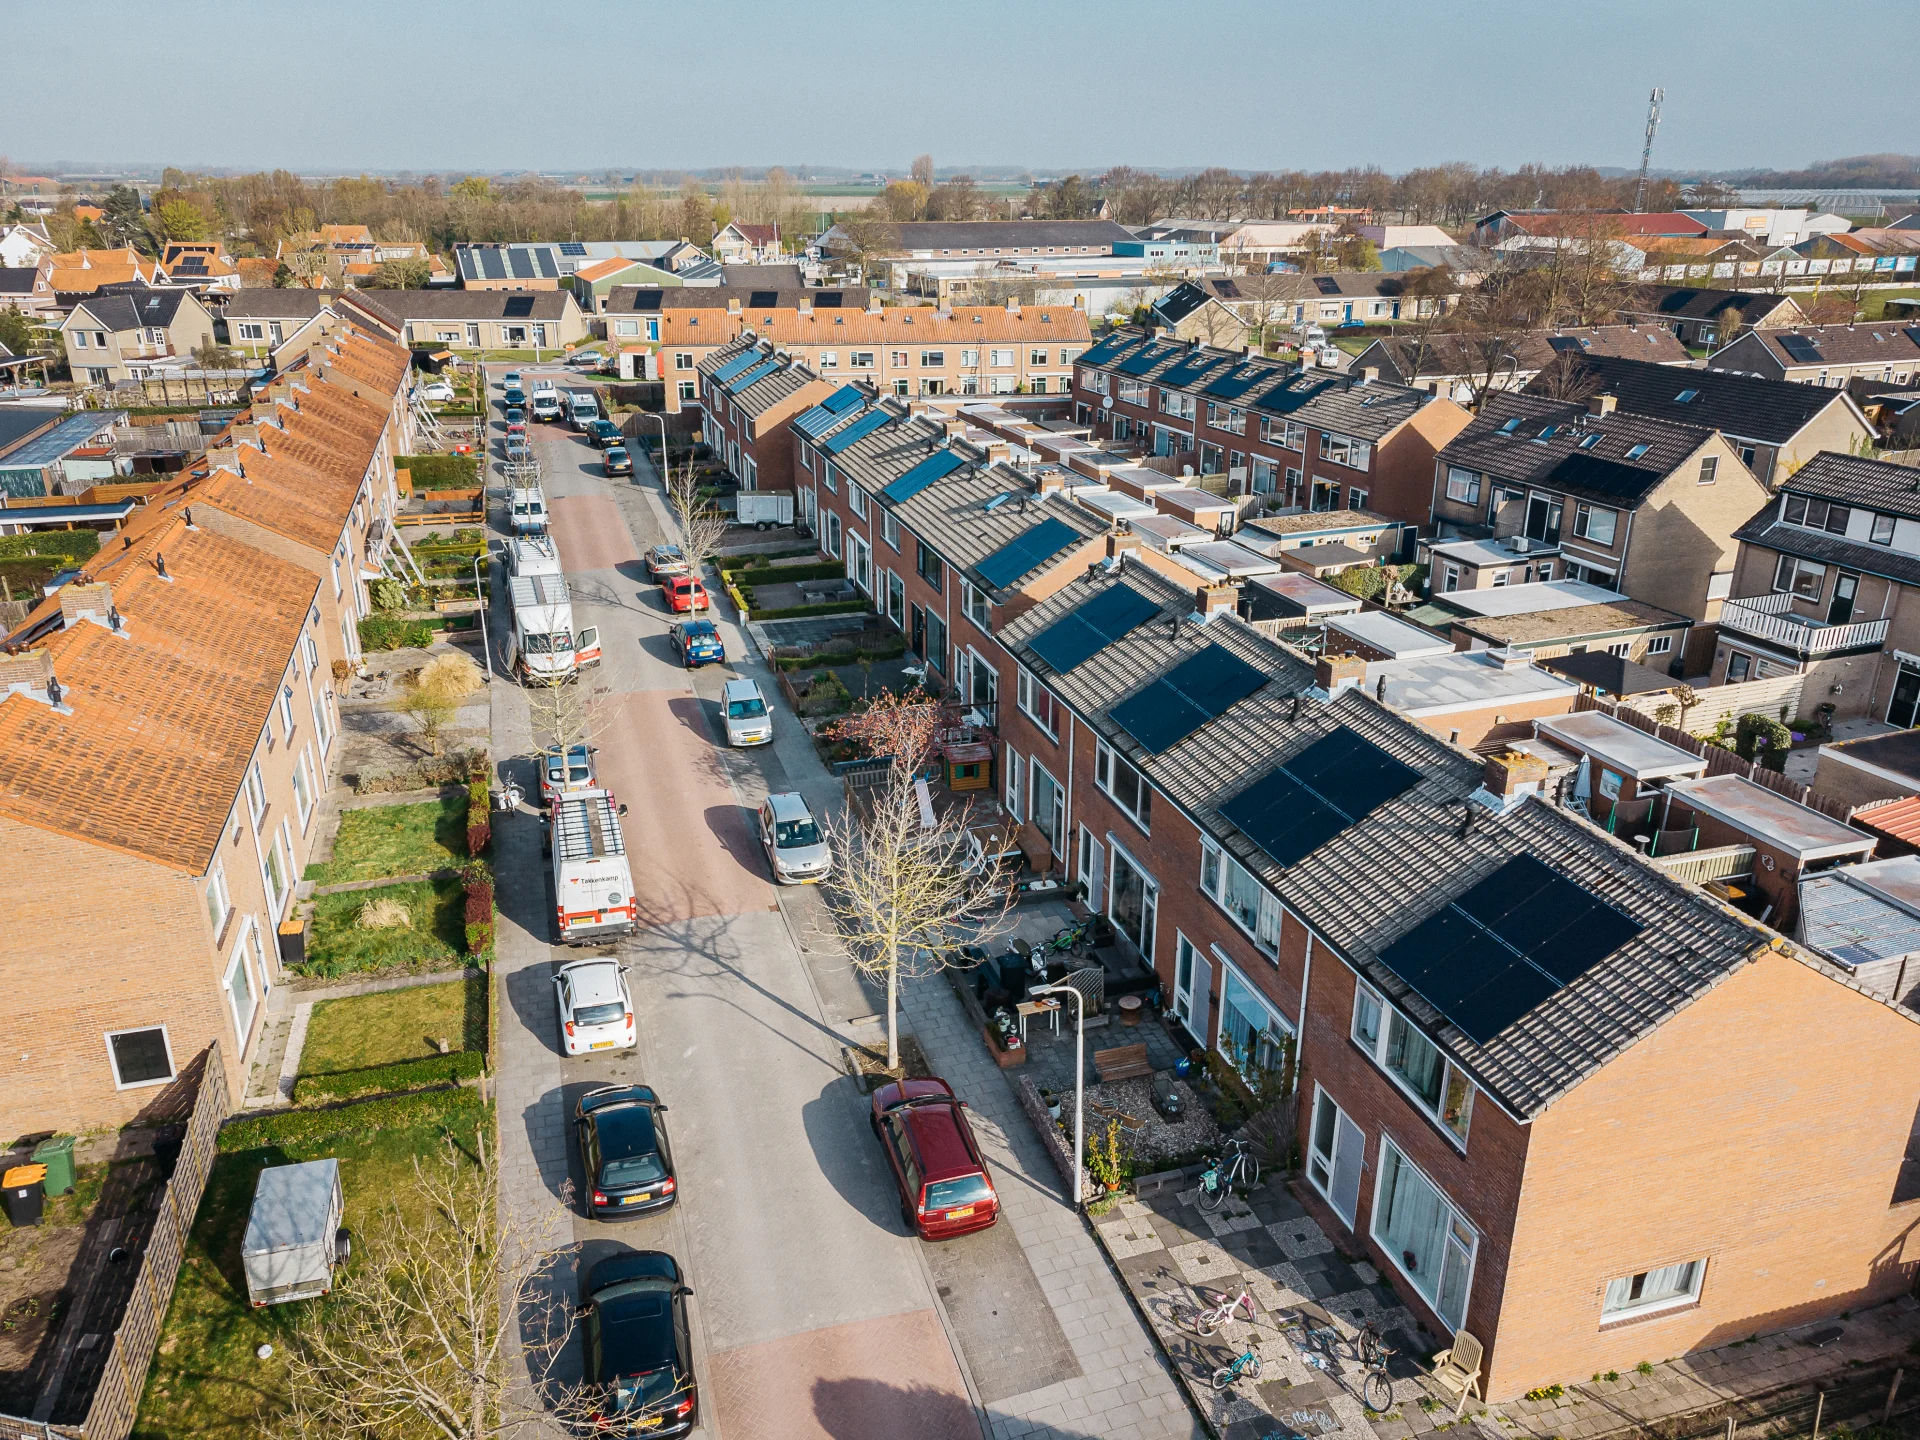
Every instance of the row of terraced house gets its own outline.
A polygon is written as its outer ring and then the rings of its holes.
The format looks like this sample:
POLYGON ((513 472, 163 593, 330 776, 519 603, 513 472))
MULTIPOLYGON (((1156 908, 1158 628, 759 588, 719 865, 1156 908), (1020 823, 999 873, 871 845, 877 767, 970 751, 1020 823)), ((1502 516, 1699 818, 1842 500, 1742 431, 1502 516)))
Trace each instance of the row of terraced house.
POLYGON ((7 635, 0 661, 0 930, 0 986, 9 994, 9 1045, 0 1069, 6 1133, 108 1128, 177 1114, 212 1044, 218 1040, 229 1094, 242 1094, 272 988, 282 983, 281 938, 341 753, 338 690, 361 656, 356 623, 370 612, 368 586, 394 541, 395 456, 412 450, 406 350, 358 331, 325 312, 308 324, 302 351, 282 350, 279 369, 194 467, 159 486, 87 562, 7 635))
MULTIPOLYGON (((1606 831, 1614 750, 1633 751, 1642 732, 1606 716, 1570 715, 1578 689, 1525 649, 1368 649, 1310 657, 1262 624, 1226 550, 1305 543, 1292 565, 1370 563, 1420 544, 1493 544, 1539 531, 1528 565, 1584 565, 1588 580, 1512 576, 1513 589, 1571 584, 1712 634, 1747 520, 1768 500, 1747 441, 1586 397, 1518 396, 1475 417, 1446 399, 1367 375, 1304 374, 1262 359, 1119 332, 1079 356, 1068 406, 898 396, 824 376, 750 334, 702 359, 698 383, 709 443, 763 488, 795 488, 797 512, 873 606, 995 738, 995 794, 1035 841, 1028 852, 1112 921, 1120 948, 1155 972, 1166 1009, 1192 1041, 1248 1071, 1293 1056, 1304 1197, 1343 1251, 1366 1258, 1437 1335, 1468 1331, 1486 1343, 1490 1399, 1790 1326, 1904 1292, 1919 1258, 1909 1147, 1920 1090, 1920 1017, 1856 970, 1798 944, 1606 831), (1462 719, 1407 697, 1481 690, 1514 748, 1462 749, 1462 719), (1568 805, 1535 727, 1586 736, 1595 798, 1568 805), (1298 503, 1270 519, 1237 524, 1236 498, 1253 487, 1298 503), (1684 565, 1670 552, 1685 525, 1718 529, 1684 565), (1675 610, 1626 599, 1645 579, 1675 610), (1451 499, 1466 540, 1434 524, 1451 499)), ((1708 834, 1727 792, 1772 825, 1851 838, 1782 862, 1816 868, 1872 851, 1872 839, 1747 779, 1724 775, 1673 792, 1708 834)), ((1298 573, 1265 592, 1339 610, 1298 573)), ((1671 772, 1699 777, 1706 764, 1669 745, 1671 772)))

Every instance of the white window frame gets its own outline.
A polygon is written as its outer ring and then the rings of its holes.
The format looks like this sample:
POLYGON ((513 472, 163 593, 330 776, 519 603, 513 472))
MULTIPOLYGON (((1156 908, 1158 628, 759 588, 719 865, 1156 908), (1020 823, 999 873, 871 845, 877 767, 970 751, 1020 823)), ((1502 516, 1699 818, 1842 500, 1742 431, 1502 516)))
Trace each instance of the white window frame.
POLYGON ((1445 492, 1447 500, 1470 505, 1479 505, 1482 478, 1479 472, 1456 466, 1448 466, 1445 492))
POLYGON ((1009 368, 1016 365, 1016 352, 1012 349, 990 349, 989 354, 989 366, 993 368, 1009 368))
POLYGON ((216 860, 209 869, 205 894, 208 916, 216 942, 233 912, 230 890, 225 876, 223 860, 216 860), (213 904, 216 900, 219 905, 219 913, 217 921, 213 914, 213 904))
POLYGON ((900 531, 897 519, 891 511, 883 508, 880 527, 882 539, 896 552, 900 552, 900 531))
POLYGON ((1023 666, 1016 665, 1016 692, 1018 708, 1040 729, 1051 738, 1057 741, 1059 737, 1058 723, 1061 707, 1060 701, 1023 666), (1036 696, 1044 695, 1048 702, 1048 715, 1042 716, 1036 703, 1036 696))
POLYGON ((1024 769, 1021 755, 1009 745, 1005 750, 1004 801, 1010 814, 1017 821, 1024 824, 1026 807, 1024 801, 1024 769))
POLYGON ((244 1056, 261 1000, 255 989, 254 977, 247 962, 247 941, 257 927, 257 922, 251 916, 231 952, 231 958, 223 976, 223 989, 234 1024, 240 1054, 244 1056), (233 981, 236 970, 245 981, 249 1002, 247 1013, 243 1018, 234 1004, 233 981))
POLYGON ((1277 961, 1281 916, 1280 902, 1259 878, 1213 841, 1203 837, 1200 888, 1252 941, 1260 954, 1277 961), (1256 893, 1255 910, 1251 925, 1229 898, 1229 868, 1241 875, 1256 893))
POLYGON ((268 802, 259 763, 256 759, 250 765, 243 779, 243 791, 250 820, 257 834, 258 828, 268 809, 268 802))
POLYGON ((1612 547, 1617 534, 1618 511, 1613 509, 1580 501, 1576 506, 1574 529, 1575 536, 1597 545, 1612 547), (1595 533, 1595 524, 1604 518, 1605 536, 1595 533))
POLYGON ((1646 1316, 1689 1307, 1699 1303, 1708 1266, 1708 1258, 1699 1258, 1651 1268, 1646 1271, 1615 1278, 1607 1282, 1602 1291, 1601 1324, 1604 1328, 1646 1316), (1689 1270, 1686 1288, 1651 1300, 1634 1301, 1629 1298, 1634 1281, 1645 1282, 1649 1277, 1680 1269, 1689 1270), (1620 1295, 1624 1303, 1615 1303, 1616 1294, 1620 1295))
POLYGON ((1673 646, 1673 637, 1669 635, 1650 636, 1644 653, 1649 656, 1671 653, 1673 646))
POLYGON ((1316 1081, 1312 1108, 1309 1112, 1306 1143, 1303 1149, 1303 1167, 1310 1182, 1350 1232, 1356 1229, 1359 1194, 1357 1174, 1353 1214, 1343 1212, 1334 1192, 1334 1178, 1338 1166, 1340 1128, 1343 1121, 1357 1138, 1361 1154, 1354 1164, 1357 1172, 1364 1168, 1365 1134, 1328 1091, 1316 1081), (1323 1156, 1317 1145, 1320 1113, 1323 1105, 1332 1111, 1332 1130, 1327 1153, 1323 1156))
POLYGON ((1405 1278, 1443 1325, 1456 1333, 1464 1327, 1470 1304, 1479 1237, 1477 1229, 1447 1194, 1394 1141, 1390 1133, 1382 1132, 1369 1223, 1369 1236, 1388 1262, 1405 1278), (1430 1296, 1423 1277, 1407 1269, 1393 1243, 1380 1232, 1383 1219, 1387 1218, 1386 1194, 1389 1173, 1396 1168, 1389 1163, 1390 1156, 1432 1190, 1447 1215, 1441 1242, 1441 1266, 1430 1296), (1445 1255, 1449 1245, 1464 1249, 1464 1275, 1457 1318, 1442 1312, 1439 1284, 1445 1273, 1445 1255), (1459 1234, 1464 1229, 1467 1239, 1463 1240, 1459 1234))
POLYGON ((863 488, 850 480, 847 493, 850 508, 855 518, 864 521, 868 518, 868 498, 863 488))
POLYGON ((103 1040, 106 1047, 110 1069, 114 1077, 116 1090, 120 1091, 169 1084, 178 1076, 177 1062, 171 1051, 171 1041, 167 1026, 163 1024, 129 1027, 103 1032, 103 1040), (166 1076, 147 1080, 124 1082, 121 1078, 112 1042, 118 1036, 141 1033, 155 1030, 160 1032, 166 1052, 169 1072, 166 1076))
POLYGON ((291 684, 283 681, 277 700, 277 706, 283 729, 283 738, 290 744, 294 734, 295 726, 294 712, 291 701, 293 692, 291 684))
MULTIPOLYGON (((1272 1001, 1267 998, 1242 970, 1216 948, 1214 954, 1222 963, 1221 996, 1214 1048, 1231 1065, 1234 1060, 1227 1046, 1231 1039, 1227 1019, 1230 1008, 1238 1012, 1240 1007, 1232 1004, 1230 984, 1245 991, 1255 1005, 1265 1012, 1269 1025, 1262 1035, 1276 1027, 1282 1039, 1292 1039, 1297 1032, 1294 1026, 1272 1001)), ((1241 1070, 1242 1077, 1251 1079, 1253 1071, 1241 1070)))
POLYGON ((1151 834, 1152 784, 1143 773, 1139 771, 1104 742, 1096 742, 1095 775, 1096 787, 1145 834, 1151 834), (1111 783, 1117 766, 1123 766, 1135 776, 1139 786, 1138 793, 1142 801, 1138 810, 1131 807, 1114 790, 1111 783))
POLYGON ((296 758, 292 769, 291 784, 301 831, 305 833, 312 816, 316 812, 318 799, 311 756, 311 746, 303 746, 296 758))
POLYGON ((990 622, 990 603, 983 592, 976 587, 969 581, 962 579, 963 612, 970 621, 983 630, 988 629, 990 622))
POLYGON ((263 887, 270 913, 276 921, 284 914, 294 888, 290 843, 284 852, 280 849, 285 825, 284 820, 282 826, 269 831, 260 841, 260 863, 263 887), (282 883, 276 896, 272 881, 274 860, 280 861, 283 867, 282 883))
POLYGON ((1350 1039, 1407 1098, 1411 1104, 1458 1150, 1465 1152, 1470 1131, 1476 1086, 1469 1075, 1386 998, 1356 977, 1354 1002, 1349 1031, 1350 1039), (1439 1099, 1431 1104, 1388 1061, 1397 1032, 1434 1049, 1441 1065, 1439 1099), (1462 1092, 1458 1128, 1447 1119, 1448 1099, 1458 1082, 1462 1092), (1363 1017, 1371 1008, 1373 1033, 1367 1034, 1363 1017))
POLYGON ((802 469, 812 473, 814 468, 813 463, 813 451, 811 446, 803 440, 799 445, 799 460, 802 469))

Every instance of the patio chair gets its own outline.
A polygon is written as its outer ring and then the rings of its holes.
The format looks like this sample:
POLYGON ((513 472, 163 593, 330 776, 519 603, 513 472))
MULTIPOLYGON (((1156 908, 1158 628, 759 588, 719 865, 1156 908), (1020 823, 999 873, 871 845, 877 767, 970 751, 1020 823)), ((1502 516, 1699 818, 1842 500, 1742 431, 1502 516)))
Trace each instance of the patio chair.
POLYGON ((1453 1346, 1436 1354, 1433 1358, 1432 1380, 1444 1391, 1457 1396, 1455 1418, 1461 1414, 1469 1394, 1481 1400, 1481 1371, 1483 1348, 1480 1341, 1468 1332, 1458 1331, 1453 1346))

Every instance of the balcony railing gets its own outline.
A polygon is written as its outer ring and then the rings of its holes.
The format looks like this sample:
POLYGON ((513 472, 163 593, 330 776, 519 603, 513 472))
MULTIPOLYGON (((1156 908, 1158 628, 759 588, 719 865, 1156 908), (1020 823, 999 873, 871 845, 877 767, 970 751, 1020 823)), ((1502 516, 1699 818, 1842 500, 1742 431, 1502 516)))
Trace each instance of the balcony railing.
POLYGON ((1723 629, 1763 641, 1805 660, 1852 652, 1877 650, 1883 645, 1889 625, 1886 619, 1830 625, 1792 612, 1793 596, 1783 594, 1724 601, 1720 622, 1723 629))
POLYGON ((1729 845, 1659 857, 1656 862, 1675 879, 1686 884, 1703 885, 1711 881, 1751 875, 1756 851, 1752 845, 1729 845))

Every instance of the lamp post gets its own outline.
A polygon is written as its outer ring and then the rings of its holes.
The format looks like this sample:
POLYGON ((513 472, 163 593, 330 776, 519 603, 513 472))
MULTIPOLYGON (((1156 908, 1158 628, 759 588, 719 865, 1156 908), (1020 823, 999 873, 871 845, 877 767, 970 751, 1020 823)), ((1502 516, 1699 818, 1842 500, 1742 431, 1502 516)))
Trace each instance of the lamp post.
POLYGON ((1030 988, 1029 994, 1036 996, 1069 994, 1075 999, 1076 1017, 1074 1138, 1073 1169, 1073 1200, 1077 1209, 1083 1201, 1083 1114, 1084 1034, 1084 995, 1073 986, 1062 984, 1047 984, 1030 988))
POLYGON ((667 431, 663 412, 653 416, 660 428, 661 443, 656 470, 664 491, 667 487, 667 431))
POLYGON ((487 623, 487 612, 490 602, 490 573, 484 582, 480 575, 481 563, 490 561, 491 549, 483 543, 483 551, 475 557, 474 567, 480 622, 483 639, 483 680, 490 685, 492 658, 487 623))

